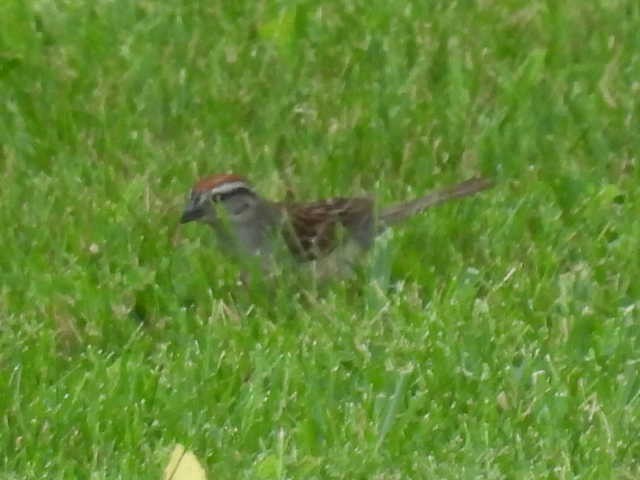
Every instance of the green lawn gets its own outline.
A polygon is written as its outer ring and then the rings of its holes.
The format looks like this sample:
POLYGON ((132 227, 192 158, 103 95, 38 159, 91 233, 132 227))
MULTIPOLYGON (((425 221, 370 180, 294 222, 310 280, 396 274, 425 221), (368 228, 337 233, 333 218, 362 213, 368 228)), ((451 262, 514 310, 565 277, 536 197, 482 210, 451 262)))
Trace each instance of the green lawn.
POLYGON ((640 3, 636 0, 482 0, 210 1, 114 0, 108 1, 2 0, 0 12, 0 479, 159 479, 174 443, 183 443, 198 456, 211 479, 574 479, 640 479, 640 163, 640 3), (185 195, 198 175, 228 171, 246 174, 263 194, 282 199, 289 186, 300 199, 371 191, 387 204, 479 174, 495 178, 496 188, 477 197, 438 208, 383 237, 357 277, 316 284, 299 272, 285 271, 270 285, 245 289, 237 285, 238 267, 213 247, 212 232, 196 225, 177 226, 185 195))

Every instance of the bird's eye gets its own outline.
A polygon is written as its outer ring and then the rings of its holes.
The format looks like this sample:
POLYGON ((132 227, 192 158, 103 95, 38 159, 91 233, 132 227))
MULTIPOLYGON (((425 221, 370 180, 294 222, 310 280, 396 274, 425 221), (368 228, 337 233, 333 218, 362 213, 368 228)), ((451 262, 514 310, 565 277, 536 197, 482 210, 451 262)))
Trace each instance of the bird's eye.
POLYGON ((221 200, 221 194, 217 194, 212 196, 212 202, 217 203, 221 200))

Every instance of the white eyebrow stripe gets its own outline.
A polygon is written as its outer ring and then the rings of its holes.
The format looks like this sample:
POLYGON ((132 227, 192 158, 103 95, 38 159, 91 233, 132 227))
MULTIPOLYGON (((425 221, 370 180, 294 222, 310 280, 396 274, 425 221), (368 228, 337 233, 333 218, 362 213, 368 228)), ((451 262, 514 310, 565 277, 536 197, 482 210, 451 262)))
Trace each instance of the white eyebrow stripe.
POLYGON ((210 190, 210 194, 213 196, 215 195, 226 194, 238 189, 242 188, 249 189, 248 185, 242 181, 237 181, 233 182, 224 183, 210 190))

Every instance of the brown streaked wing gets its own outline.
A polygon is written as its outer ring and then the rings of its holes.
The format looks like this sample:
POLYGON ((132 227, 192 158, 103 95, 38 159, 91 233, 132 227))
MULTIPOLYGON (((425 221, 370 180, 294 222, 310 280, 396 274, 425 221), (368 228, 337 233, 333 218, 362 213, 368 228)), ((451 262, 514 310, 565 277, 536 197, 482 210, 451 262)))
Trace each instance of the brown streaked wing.
POLYGON ((338 198, 302 204, 291 204, 286 206, 288 222, 283 229, 284 238, 292 254, 301 260, 306 261, 315 260, 331 253, 343 240, 339 233, 340 227, 344 227, 349 235, 357 234, 356 230, 362 227, 363 220, 372 219, 373 207, 373 201, 368 198, 338 198))

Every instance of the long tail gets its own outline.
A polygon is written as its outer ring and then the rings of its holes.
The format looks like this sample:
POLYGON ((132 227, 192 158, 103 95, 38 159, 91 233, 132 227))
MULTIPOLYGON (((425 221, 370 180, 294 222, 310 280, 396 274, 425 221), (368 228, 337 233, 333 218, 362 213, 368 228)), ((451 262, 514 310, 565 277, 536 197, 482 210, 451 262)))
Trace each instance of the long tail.
POLYGON ((428 194, 424 196, 408 202, 392 206, 379 213, 378 220, 378 228, 379 232, 383 231, 388 227, 416 214, 449 200, 468 196, 487 189, 493 186, 493 181, 483 178, 474 178, 463 182, 428 194))

